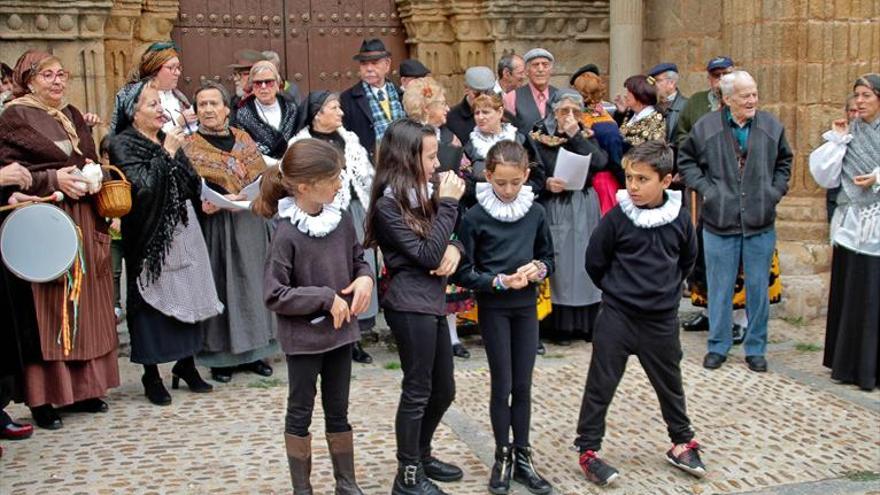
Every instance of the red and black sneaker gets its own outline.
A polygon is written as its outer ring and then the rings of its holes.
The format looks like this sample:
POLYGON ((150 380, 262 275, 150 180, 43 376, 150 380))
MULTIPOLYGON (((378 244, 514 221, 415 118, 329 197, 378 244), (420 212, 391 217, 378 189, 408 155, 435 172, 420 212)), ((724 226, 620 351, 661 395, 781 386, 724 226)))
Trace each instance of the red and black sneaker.
POLYGON ((0 439, 13 440, 19 440, 29 438, 33 432, 33 426, 29 424, 21 424, 14 422, 9 422, 0 429, 0 439))
POLYGON ((606 486, 610 484, 619 477, 619 473, 617 469, 611 466, 602 460, 595 451, 588 450, 580 453, 579 464, 587 479, 595 483, 600 486, 606 486))
POLYGON ((701 478, 706 475, 706 469, 700 457, 699 452, 701 448, 697 442, 692 440, 685 445, 685 449, 677 456, 673 455, 674 447, 667 452, 666 457, 671 464, 696 477, 701 478))

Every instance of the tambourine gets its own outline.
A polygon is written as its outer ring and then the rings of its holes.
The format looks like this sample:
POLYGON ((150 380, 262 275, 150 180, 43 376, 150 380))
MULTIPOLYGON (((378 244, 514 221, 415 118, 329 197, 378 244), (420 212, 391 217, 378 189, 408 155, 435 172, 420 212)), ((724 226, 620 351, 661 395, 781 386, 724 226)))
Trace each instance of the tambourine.
POLYGON ((70 216, 58 207, 43 203, 32 203, 21 207, 9 214, 0 228, 0 256, 3 262, 14 275, 31 282, 46 282, 58 279, 65 274, 77 258, 79 243, 77 228, 70 216))

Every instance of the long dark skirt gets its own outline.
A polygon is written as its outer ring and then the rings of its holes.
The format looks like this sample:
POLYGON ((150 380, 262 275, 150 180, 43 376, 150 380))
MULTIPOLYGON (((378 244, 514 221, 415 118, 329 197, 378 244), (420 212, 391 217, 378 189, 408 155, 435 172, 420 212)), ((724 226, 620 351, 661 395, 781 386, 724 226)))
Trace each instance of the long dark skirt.
POLYGON ((175 361, 187 357, 195 356, 203 347, 203 332, 198 323, 186 323, 165 315, 146 303, 138 304, 137 311, 130 312, 127 318, 131 341, 131 361, 140 364, 157 364, 175 361))
POLYGON ((880 257, 860 254, 840 246, 834 246, 823 365, 832 369, 832 379, 856 385, 865 390, 872 390, 880 381, 880 367, 878 363, 880 355, 880 279, 880 257))

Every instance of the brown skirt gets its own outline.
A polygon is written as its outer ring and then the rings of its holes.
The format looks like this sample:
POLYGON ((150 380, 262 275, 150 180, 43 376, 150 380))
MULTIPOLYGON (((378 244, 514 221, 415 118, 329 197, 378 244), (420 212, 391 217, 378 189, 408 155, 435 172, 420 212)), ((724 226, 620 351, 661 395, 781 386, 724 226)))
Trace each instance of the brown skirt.
POLYGON ((47 404, 62 406, 88 399, 103 397, 110 388, 118 387, 120 383, 117 356, 117 350, 113 349, 109 353, 87 361, 47 361, 25 364, 26 403, 30 408, 47 404))

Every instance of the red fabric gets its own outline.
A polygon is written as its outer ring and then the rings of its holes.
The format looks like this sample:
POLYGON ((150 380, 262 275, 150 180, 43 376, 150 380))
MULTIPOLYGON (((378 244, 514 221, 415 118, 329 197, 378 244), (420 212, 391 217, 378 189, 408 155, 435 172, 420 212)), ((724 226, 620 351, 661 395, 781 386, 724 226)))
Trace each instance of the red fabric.
POLYGON ((620 185, 612 173, 608 171, 601 171, 596 173, 593 179, 592 185, 597 194, 599 202, 601 214, 604 215, 617 204, 616 193, 620 189, 620 185))

